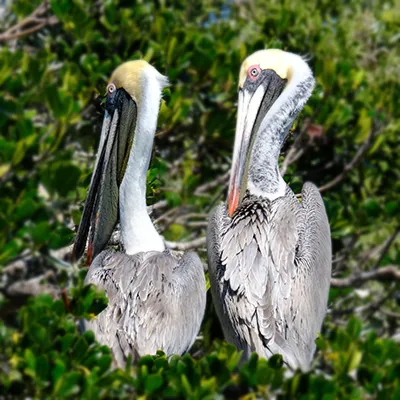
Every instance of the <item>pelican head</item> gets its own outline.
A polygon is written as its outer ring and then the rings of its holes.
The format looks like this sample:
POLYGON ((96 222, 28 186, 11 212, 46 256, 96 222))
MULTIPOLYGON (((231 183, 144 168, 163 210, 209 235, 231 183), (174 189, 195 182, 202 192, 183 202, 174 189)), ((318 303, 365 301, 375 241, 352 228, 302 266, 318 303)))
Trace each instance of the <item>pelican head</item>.
POLYGON ((74 259, 79 259, 84 251, 88 234, 90 229, 87 264, 90 264, 93 258, 103 250, 112 234, 118 219, 119 211, 119 189, 124 177, 135 136, 143 135, 143 127, 149 114, 153 115, 152 120, 156 119, 158 114, 159 100, 154 107, 149 107, 149 97, 154 93, 160 98, 162 89, 168 85, 168 80, 153 67, 144 60, 127 61, 115 69, 111 76, 106 89, 106 97, 105 110, 99 146, 94 169, 85 204, 84 210, 75 241, 73 252, 74 259), (138 119, 138 113, 144 118, 138 119))
POLYGON ((161 90, 168 85, 168 78, 162 75, 152 66, 144 60, 135 60, 133 61, 129 61, 122 64, 114 70, 107 86, 107 111, 108 109, 108 105, 112 105, 117 93, 125 91, 138 106, 144 104, 146 93, 145 87, 153 80, 159 84, 161 90))
POLYGON ((241 66, 239 77, 239 85, 238 114, 235 137, 231 176, 228 197, 228 212, 231 217, 243 197, 246 189, 248 171, 255 140, 259 132, 269 132, 279 133, 279 140, 283 142, 292 122, 310 95, 314 84, 312 73, 306 62, 299 56, 295 54, 276 49, 269 49, 256 52, 245 59, 241 66))

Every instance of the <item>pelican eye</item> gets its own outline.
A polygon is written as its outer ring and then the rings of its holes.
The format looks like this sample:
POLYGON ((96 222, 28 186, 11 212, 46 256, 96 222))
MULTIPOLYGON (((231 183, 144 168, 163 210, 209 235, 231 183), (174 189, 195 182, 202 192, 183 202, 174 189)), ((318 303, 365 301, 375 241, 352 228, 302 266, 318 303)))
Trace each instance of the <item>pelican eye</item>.
POLYGON ((117 89, 115 84, 113 83, 109 83, 107 86, 106 91, 107 89, 107 94, 113 94, 117 89))
POLYGON ((261 71, 261 67, 260 69, 259 65, 253 65, 248 68, 247 74, 250 79, 253 80, 257 79, 261 71))

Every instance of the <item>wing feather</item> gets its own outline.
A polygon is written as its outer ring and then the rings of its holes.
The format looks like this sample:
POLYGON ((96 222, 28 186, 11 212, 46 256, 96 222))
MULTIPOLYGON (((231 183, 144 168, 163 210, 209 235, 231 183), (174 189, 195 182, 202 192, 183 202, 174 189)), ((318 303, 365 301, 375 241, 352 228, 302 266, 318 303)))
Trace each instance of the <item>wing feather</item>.
POLYGON ((128 356, 131 355, 135 358, 147 354, 154 354, 158 350, 162 350, 167 354, 183 354, 191 347, 199 330, 204 313, 206 298, 206 287, 203 266, 198 256, 190 252, 178 257, 168 252, 149 252, 132 255, 111 251, 104 251, 94 261, 88 273, 86 281, 106 290, 109 301, 107 308, 92 321, 88 322, 87 327, 93 330, 98 340, 112 349, 116 366, 124 367, 128 356))
POLYGON ((302 190, 302 202, 299 210, 297 227, 299 236, 295 261, 296 269, 296 275, 293 290, 291 295, 292 301, 289 305, 295 318, 293 322, 292 339, 301 351, 301 367, 305 369, 309 368, 315 349, 315 340, 321 328, 326 312, 329 292, 332 260, 331 239, 329 223, 322 197, 314 184, 306 182, 302 190), (301 298, 300 302, 295 300, 301 298))
POLYGON ((307 183, 303 186, 302 200, 300 204, 288 187, 287 195, 271 202, 251 196, 243 202, 232 218, 228 217, 224 206, 217 207, 210 219, 207 235, 208 243, 210 280, 213 299, 227 340, 235 344, 244 351, 246 357, 254 350, 266 357, 276 353, 282 354, 286 362, 294 368, 300 367, 304 370, 309 368, 315 348, 314 341, 325 316, 331 269, 331 250, 329 225, 322 199, 314 185, 307 183))

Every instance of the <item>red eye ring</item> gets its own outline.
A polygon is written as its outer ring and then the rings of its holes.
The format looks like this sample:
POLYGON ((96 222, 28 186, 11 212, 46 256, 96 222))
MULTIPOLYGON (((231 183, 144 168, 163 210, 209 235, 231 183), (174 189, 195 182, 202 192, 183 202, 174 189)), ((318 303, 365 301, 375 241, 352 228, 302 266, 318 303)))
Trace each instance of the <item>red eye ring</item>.
POLYGON ((249 79, 253 80, 253 81, 257 79, 261 71, 261 69, 259 65, 253 65, 249 67, 247 71, 247 75, 249 79))
POLYGON ((107 93, 108 94, 112 94, 117 90, 116 85, 112 82, 108 84, 106 89, 107 93))

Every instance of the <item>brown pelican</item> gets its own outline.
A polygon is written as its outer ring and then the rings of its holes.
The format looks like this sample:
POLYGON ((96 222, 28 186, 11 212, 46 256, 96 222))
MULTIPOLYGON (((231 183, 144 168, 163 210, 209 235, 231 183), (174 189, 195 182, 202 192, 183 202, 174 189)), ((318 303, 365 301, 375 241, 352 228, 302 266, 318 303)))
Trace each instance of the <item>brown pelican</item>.
POLYGON ((279 173, 278 158, 289 128, 311 94, 314 86, 314 78, 308 65, 300 56, 279 50, 268 49, 256 52, 245 60, 241 66, 239 84, 238 115, 227 207, 221 204, 211 213, 207 235, 209 272, 213 299, 226 339, 242 350, 245 359, 253 352, 267 358, 276 353, 281 354, 286 364, 295 369, 307 370, 310 366, 315 349, 315 340, 320 329, 326 312, 331 270, 331 245, 329 224, 323 202, 317 188, 311 183, 305 183, 302 190, 302 202, 298 201, 279 173))
POLYGON ((97 157, 82 217, 75 241, 73 253, 75 260, 82 256, 89 234, 88 263, 93 259, 85 281, 105 290, 109 302, 107 308, 100 313, 95 320, 88 322, 86 328, 93 330, 99 342, 111 348, 116 366, 124 367, 129 354, 135 359, 145 354, 152 354, 161 349, 167 354, 183 354, 192 346, 200 327, 205 308, 206 296, 206 286, 202 262, 193 251, 183 254, 169 251, 151 221, 146 209, 146 176, 149 165, 157 122, 162 90, 168 83, 167 79, 144 60, 125 62, 114 71, 107 87, 106 108, 97 157), (119 217, 120 222, 123 251, 104 250, 119 217))

